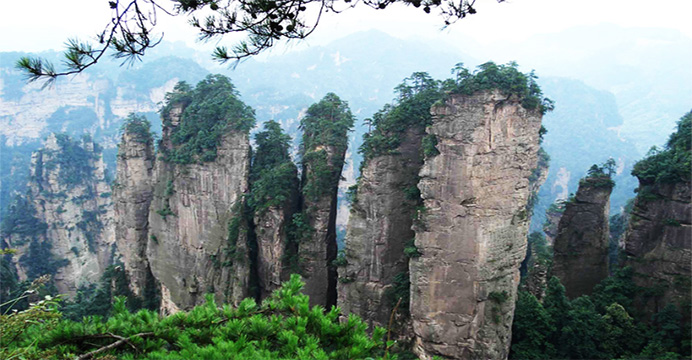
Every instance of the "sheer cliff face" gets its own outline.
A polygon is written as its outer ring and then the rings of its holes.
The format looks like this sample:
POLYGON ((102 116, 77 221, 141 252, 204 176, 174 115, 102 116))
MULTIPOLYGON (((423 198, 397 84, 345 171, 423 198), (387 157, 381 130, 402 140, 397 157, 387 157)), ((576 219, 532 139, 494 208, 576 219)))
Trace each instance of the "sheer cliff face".
POLYGON ((608 276, 609 209, 612 186, 599 185, 598 179, 586 178, 581 181, 574 201, 566 203, 565 210, 560 220, 557 235, 554 241, 554 256, 552 274, 560 279, 566 290, 567 296, 571 298, 591 294, 593 287, 608 276))
POLYGON ((674 184, 660 184, 651 187, 649 196, 637 196, 626 234, 625 243, 626 262, 639 276, 633 277, 638 285, 662 290, 660 297, 650 299, 648 303, 642 304, 647 313, 652 314, 658 312, 668 303, 689 303, 692 256, 692 229, 691 182, 679 182, 674 184))
POLYGON ((153 194, 154 151, 151 139, 144 139, 136 134, 127 133, 123 134, 117 159, 117 176, 113 191, 113 196, 115 220, 115 240, 129 279, 129 285, 134 294, 138 296, 142 295, 150 271, 146 254, 146 250, 148 238, 148 216, 153 194))
MULTIPOLYGON (((79 141, 72 140, 64 135, 50 135, 46 141, 45 148, 32 155, 32 177, 29 183, 28 200, 36 210, 35 217, 47 226, 45 232, 33 241, 46 243, 53 260, 45 258, 35 260, 42 262, 44 266, 57 260, 61 263, 53 277, 59 293, 63 294, 74 295, 79 286, 97 282, 106 267, 110 265, 113 249, 114 237, 110 188, 104 176, 105 168, 99 151, 95 149, 96 145, 90 140, 86 139, 79 141)), ((41 265, 24 263, 21 259, 24 254, 20 247, 20 264, 19 269, 20 281, 27 278, 28 267, 41 265)))
POLYGON ((439 155, 427 159, 420 173, 419 187, 426 209, 420 216, 420 224, 416 224, 415 243, 422 256, 410 260, 411 284, 411 313, 415 335, 415 350, 424 360, 436 355, 446 358, 462 359, 473 358, 506 358, 509 350, 511 326, 519 276, 519 266, 525 255, 528 224, 526 207, 529 195, 529 177, 536 166, 541 112, 525 110, 518 99, 495 92, 483 92, 472 96, 451 95, 445 105, 433 108, 434 121, 428 132, 436 137, 439 155))
MULTIPOLYGON (((307 222, 312 230, 309 237, 301 240, 298 245, 298 255, 301 273, 305 282, 303 293, 309 296, 311 306, 320 305, 328 308, 336 303, 336 290, 337 276, 336 269, 331 265, 337 255, 336 232, 336 217, 338 186, 333 186, 315 197, 308 195, 303 196, 303 203, 302 208, 307 222)), ((338 180, 333 180, 340 178, 345 152, 328 145, 319 147, 311 153, 324 153, 332 178, 329 183, 338 184, 338 180)), ((316 184, 315 177, 320 176, 317 162, 311 162, 303 161, 303 188, 316 184)))
POLYGON ((291 186, 292 190, 291 195, 282 206, 272 206, 254 216, 255 234, 258 249, 257 256, 257 266, 258 282, 261 298, 265 298, 280 287, 281 283, 288 280, 291 272, 286 263, 287 256, 286 251, 288 231, 287 225, 290 224, 293 214, 297 211, 298 203, 298 183, 296 171, 294 173, 295 182, 291 186))
POLYGON ((404 247, 414 238, 415 234, 411 228, 417 203, 417 193, 406 196, 417 186, 418 174, 423 162, 420 153, 420 144, 424 133, 422 129, 411 128, 403 136, 400 146, 394 151, 395 155, 382 155, 369 160, 362 172, 355 201, 352 205, 347 231, 347 239, 345 252, 347 265, 339 269, 338 305, 347 313, 357 314, 374 326, 386 326, 390 315, 398 299, 394 296, 387 296, 391 291, 397 275, 402 275, 408 273, 408 259, 404 254, 404 247))
MULTIPOLYGON (((247 295, 250 269, 246 237, 248 226, 243 215, 243 194, 247 193, 250 155, 249 139, 246 134, 229 130, 222 137, 217 147, 217 157, 214 161, 188 164, 179 164, 157 161, 154 168, 154 192, 149 214, 149 237, 146 251, 152 273, 161 285, 163 311, 171 312, 181 309, 188 309, 204 300, 204 294, 213 293, 218 301, 236 304, 247 295)), ((171 122, 163 128, 162 147, 172 147, 169 137, 173 129, 179 124, 182 107, 173 107, 170 114, 171 122)))

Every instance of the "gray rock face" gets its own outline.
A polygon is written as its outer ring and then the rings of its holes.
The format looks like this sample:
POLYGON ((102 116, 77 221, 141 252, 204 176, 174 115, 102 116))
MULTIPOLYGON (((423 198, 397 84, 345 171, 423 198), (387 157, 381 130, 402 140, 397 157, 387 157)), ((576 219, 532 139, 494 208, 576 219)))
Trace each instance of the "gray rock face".
MULTIPOLYGON (((147 255, 152 273, 161 285, 163 311, 172 312, 181 309, 188 309, 202 302, 205 293, 213 293, 217 301, 235 304, 247 296, 250 271, 247 241, 248 225, 243 216, 243 196, 248 190, 248 178, 250 159, 250 143, 247 135, 230 130, 222 136, 217 148, 217 157, 214 161, 188 164, 175 164, 157 160, 154 171, 154 194, 149 213, 149 237, 147 247, 147 255)), ((162 147, 172 147, 169 137, 173 128, 179 124, 182 110, 179 106, 170 111, 171 124, 163 128, 162 147)))
MULTIPOLYGON (((522 279, 523 289, 531 293, 538 299, 542 299, 547 284, 549 269, 548 263, 541 258, 535 244, 532 246, 529 240, 527 253, 527 257, 524 261, 526 268, 526 277, 522 279)), ((529 189, 530 189, 529 206, 529 218, 532 218, 533 212, 533 206, 537 201, 538 193, 541 187, 546 180, 548 175, 549 165, 547 161, 540 161, 542 149, 539 152, 539 160, 536 168, 530 178, 529 189)))
POLYGON ((254 217, 255 233, 258 249, 257 260, 258 283, 260 290, 260 297, 264 299, 280 286, 282 282, 287 281, 291 273, 291 269, 287 268, 286 253, 288 223, 289 225, 298 205, 298 185, 296 176, 296 181, 293 187, 293 196, 286 201, 282 206, 269 208, 254 217))
POLYGON ((571 298, 592 294, 593 287, 608 276, 609 213, 611 186, 598 186, 598 179, 586 178, 581 181, 574 201, 566 203, 565 211, 560 220, 557 234, 554 244, 554 256, 552 274, 560 279, 566 290, 566 295, 571 298))
MULTIPOLYGON (((336 222, 338 183, 342 168, 334 164, 342 164, 345 156, 345 151, 339 151, 331 146, 320 146, 312 152, 325 152, 326 164, 332 169, 331 176, 337 177, 328 182, 336 185, 331 188, 325 189, 320 197, 303 196, 303 211, 307 223, 313 231, 310 236, 299 241, 298 248, 298 256, 300 264, 300 270, 305 282, 303 293, 309 296, 311 306, 320 305, 328 308, 336 303, 337 293, 336 295, 337 274, 336 269, 332 264, 337 255, 336 232, 336 222)), ((310 180, 313 176, 315 163, 303 161, 303 188, 310 186, 310 180)))
POLYGON ((416 227, 415 243, 422 255, 410 261, 411 283, 411 313, 415 338, 415 350, 422 359, 431 359, 434 355, 452 359, 484 358, 489 359, 507 358, 509 350, 513 312, 519 278, 519 267, 526 253, 528 222, 526 207, 529 195, 529 177, 536 165, 541 117, 540 111, 528 111, 522 107, 519 99, 496 92, 482 92, 471 96, 451 95, 445 105, 433 107, 434 121, 428 132, 437 136, 439 155, 426 159, 420 174, 419 186, 426 209, 416 227))
POLYGON ((692 229, 691 182, 681 182, 674 184, 665 184, 653 186, 651 190, 652 196, 637 196, 625 237, 625 252, 627 256, 626 264, 632 267, 639 276, 633 277, 638 285, 662 290, 660 297, 653 298, 647 303, 642 305, 647 314, 653 314, 659 311, 668 303, 689 304, 692 256, 692 229))
POLYGON ((117 170, 116 183, 113 188, 114 215, 115 221, 115 239, 124 267, 129 279, 129 287, 135 295, 141 296, 150 273, 146 251, 149 235, 148 228, 149 224, 148 219, 150 206, 153 196, 153 180, 155 159, 152 142, 141 139, 134 134, 124 133, 120 144, 117 160, 117 170))
POLYGON ((564 204, 558 202, 557 207, 549 208, 546 212, 546 220, 543 226, 542 230, 544 231, 546 239, 548 245, 553 245, 558 233, 558 229, 561 217, 564 213, 564 204))
MULTIPOLYGON (((114 232, 110 186, 104 177, 105 169, 100 152, 95 150, 96 145, 90 140, 77 141, 68 149, 62 148, 66 142, 61 141, 54 135, 50 135, 46 141, 45 148, 33 154, 31 176, 27 200, 36 210, 35 217, 47 226, 46 230, 35 240, 48 243, 53 260, 41 259, 46 262, 60 260, 65 264, 57 269, 54 280, 59 293, 73 296, 80 285, 98 282, 105 269, 111 264, 113 252, 114 232), (72 169, 70 165, 79 165, 79 172, 72 169)), ((27 268, 22 264, 21 259, 28 249, 28 243, 17 246, 11 241, 9 245, 18 249, 16 258, 20 259, 18 273, 20 280, 27 280, 27 268)))
POLYGON ((401 144, 392 155, 382 155, 369 160, 362 172, 355 201, 352 205, 347 231, 345 252, 347 265, 339 269, 340 281, 338 287, 338 304, 345 313, 353 313, 359 315, 372 326, 386 326, 397 300, 386 294, 391 291, 396 276, 408 273, 408 259, 404 254, 404 248, 415 236, 412 226, 418 200, 406 194, 416 189, 419 171, 423 162, 420 152, 421 138, 425 135, 422 130, 411 128, 404 134, 401 144))

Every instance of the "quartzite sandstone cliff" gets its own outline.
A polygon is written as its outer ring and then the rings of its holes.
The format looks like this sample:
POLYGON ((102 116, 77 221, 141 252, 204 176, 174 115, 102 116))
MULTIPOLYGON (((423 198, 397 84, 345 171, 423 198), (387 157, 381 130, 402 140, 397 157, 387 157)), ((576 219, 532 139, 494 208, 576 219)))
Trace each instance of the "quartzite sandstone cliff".
POLYGON ((146 284, 151 275, 146 252, 149 235, 148 231, 149 224, 148 219, 150 206, 153 196, 153 176, 155 157, 152 137, 144 137, 140 134, 125 132, 122 137, 118 150, 116 179, 113 189, 113 194, 115 225, 115 237, 117 246, 129 280, 129 285, 134 294, 138 296, 142 295, 146 284))
POLYGON ((581 180, 574 200, 566 203, 564 212, 560 220, 557 235, 554 241, 554 257, 552 269, 552 274, 558 278, 565 287, 567 296, 573 298, 591 294, 595 285, 608 276, 609 209, 610 203, 609 199, 612 188, 611 183, 601 178, 594 178, 588 177, 581 180))
MULTIPOLYGON (((250 161, 250 146, 247 134, 228 129, 221 137, 217 146, 217 155, 214 161, 185 164, 177 164, 160 160, 156 162, 154 170, 154 194, 149 213, 149 237, 147 247, 147 256, 153 274, 161 285, 163 311, 186 309, 203 302, 205 293, 213 293, 218 301, 236 305, 249 294, 250 264, 247 242, 248 226, 243 214, 243 196, 248 190, 248 176, 250 161)), ((175 146, 169 141, 174 128, 180 124, 183 107, 173 106, 169 115, 170 124, 164 124, 161 147, 171 149, 175 146)))
POLYGON ((258 284, 261 298, 266 298, 285 281, 287 281, 292 271, 287 261, 287 257, 295 254, 287 254, 288 233, 293 214, 297 212, 298 200, 298 177, 294 174, 295 182, 291 184, 291 194, 281 206, 272 206, 256 214, 253 220, 258 252, 257 253, 257 266, 258 284))
MULTIPOLYGON (((300 265, 300 270, 305 282, 303 293, 309 296, 311 306, 318 305, 329 307, 336 304, 336 289, 337 275, 336 270, 332 263, 336 258, 337 254, 336 231, 336 217, 338 189, 337 184, 341 174, 341 165, 330 171, 332 179, 329 183, 336 184, 331 188, 325 189, 316 197, 304 194, 302 201, 302 207, 305 219, 311 230, 310 235, 302 239, 298 244, 298 257, 300 265)), ((328 145, 320 145, 317 149, 311 150, 316 153, 323 153, 329 167, 333 167, 337 164, 342 164, 346 153, 328 145)), ((303 189, 309 185, 315 175, 315 162, 303 161, 303 189)))
POLYGON ((73 295, 80 286, 98 282, 105 269, 112 263, 114 235, 111 208, 110 187, 105 176, 105 169, 99 148, 87 135, 82 140, 72 140, 65 134, 51 135, 46 140, 44 148, 33 154, 29 191, 26 197, 29 209, 33 208, 35 218, 39 221, 32 230, 35 235, 29 238, 16 234, 9 234, 8 245, 17 249, 19 280, 26 280, 31 274, 38 275, 54 271, 53 278, 59 293, 73 295), (31 271, 31 266, 41 271, 31 271), (40 248, 49 252, 35 251, 40 248))
POLYGON ((626 263, 638 274, 634 278, 637 285, 660 290, 659 296, 651 297, 647 303, 641 304, 649 316, 659 311, 667 304, 690 304, 690 285, 692 273, 692 207, 690 203, 692 185, 688 180, 675 183, 654 185, 649 188, 646 195, 639 194, 636 199, 626 234, 625 243, 626 263))
POLYGON ((436 355, 452 359, 485 358, 506 358, 509 350, 513 312, 519 278, 519 267, 526 253, 528 222, 526 207, 529 195, 529 178, 536 165, 539 146, 540 110, 524 110, 519 99, 496 92, 482 92, 471 96, 451 95, 444 105, 433 107, 434 121, 428 132, 436 136, 439 155, 427 159, 420 173, 421 179, 419 184, 426 211, 420 214, 420 224, 416 225, 416 245, 422 256, 411 259, 411 313, 416 340, 415 350, 424 360, 436 355))
POLYGON ((388 320, 398 299, 393 287, 395 283, 408 282, 408 258, 404 253, 404 248, 410 244, 415 235, 412 229, 413 220, 419 200, 416 188, 420 169, 423 161, 420 148, 421 140, 425 133, 418 127, 412 127, 404 133, 400 146, 391 154, 378 156, 369 160, 363 169, 359 180, 357 194, 351 210, 347 231, 345 257, 347 264, 339 269, 338 303, 345 313, 353 313, 359 315, 371 325, 387 326, 388 320))

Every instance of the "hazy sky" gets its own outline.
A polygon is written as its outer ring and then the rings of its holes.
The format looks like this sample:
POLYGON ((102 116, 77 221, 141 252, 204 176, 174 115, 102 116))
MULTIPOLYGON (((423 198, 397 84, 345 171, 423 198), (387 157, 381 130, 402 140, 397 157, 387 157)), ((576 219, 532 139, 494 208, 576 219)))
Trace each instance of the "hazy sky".
MULTIPOLYGON (((483 43, 499 40, 520 41, 534 34, 556 32, 573 26, 611 23, 626 27, 659 27, 676 29, 692 38, 692 22, 688 19, 692 11, 692 0, 510 0, 499 4, 494 0, 477 0, 476 7, 479 13, 462 20, 445 30, 441 30, 442 18, 433 14, 427 15, 420 9, 396 5, 381 12, 362 6, 337 15, 327 14, 316 31, 306 42, 291 48, 322 44, 360 30, 377 29, 402 38, 412 37, 446 39, 451 41, 460 36, 469 37, 483 43)), ((37 51, 51 49, 61 49, 65 39, 77 37, 86 40, 102 29, 110 17, 107 0, 33 0, 29 1, 6 1, 0 14, 0 51, 37 51)), ((195 43, 196 33, 182 17, 172 19, 160 13, 159 22, 166 39, 172 41, 181 40, 194 47, 204 47, 195 43)), ((233 41, 228 41, 223 44, 233 45, 233 41)), ((286 51, 284 47, 274 51, 286 51)))

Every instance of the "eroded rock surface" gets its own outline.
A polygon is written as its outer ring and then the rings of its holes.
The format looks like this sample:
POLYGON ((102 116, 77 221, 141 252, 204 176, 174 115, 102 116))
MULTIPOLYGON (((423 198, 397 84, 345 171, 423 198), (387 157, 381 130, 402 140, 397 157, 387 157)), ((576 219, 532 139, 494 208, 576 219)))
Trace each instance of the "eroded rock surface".
MULTIPOLYGON (((302 239, 298 244, 298 256, 301 273, 306 281, 302 292, 309 296, 311 306, 320 305, 328 307, 336 304, 336 289, 337 275, 336 270, 332 263, 336 258, 337 254, 336 233, 336 218, 338 187, 334 186, 333 188, 325 189, 319 197, 303 196, 303 212, 306 221, 311 230, 309 236, 302 239)), ((340 152, 330 146, 323 146, 316 152, 324 152, 327 165, 332 166, 336 164, 342 164, 345 156, 345 151, 340 152)), ((314 171, 314 163, 303 162, 303 174, 305 179, 309 179, 314 171)), ((331 171, 331 176, 340 178, 341 166, 338 166, 338 171, 331 171)), ((303 180, 304 186, 312 180, 303 180)), ((339 181, 331 181, 336 185, 339 181)))
POLYGON ((292 216, 296 212, 298 203, 298 186, 297 181, 292 186, 292 195, 282 206, 272 206, 254 216, 255 234, 258 249, 257 260, 258 282, 261 298, 266 298, 275 290, 280 287, 281 283, 288 280, 292 269, 288 268, 286 248, 288 241, 288 227, 292 220, 292 216))
POLYGON ((638 285, 660 290, 660 296, 653 297, 646 303, 642 305, 648 314, 653 314, 661 310, 665 304, 689 304, 692 260, 692 229, 691 182, 679 182, 671 184, 659 184, 651 187, 648 196, 637 195, 627 231, 624 250, 627 256, 626 264, 632 267, 637 275, 634 279, 638 285))
POLYGON ((422 359, 430 359, 435 355, 452 359, 486 358, 500 359, 508 356, 514 306, 519 278, 519 267, 526 253, 526 239, 528 224, 526 205, 529 197, 529 178, 537 162, 541 112, 524 110, 519 99, 496 92, 482 92, 472 96, 451 95, 445 105, 433 107, 434 121, 428 132, 436 136, 439 155, 427 159, 420 173, 421 179, 419 186, 426 209, 417 225, 415 243, 422 255, 410 260, 411 282, 411 313, 416 340, 415 350, 422 359))
POLYGON ((136 296, 141 296, 150 273, 146 251, 149 234, 149 223, 148 219, 150 207, 153 196, 153 181, 155 157, 152 137, 146 138, 139 134, 125 132, 122 137, 117 158, 117 176, 113 191, 115 226, 115 238, 129 281, 130 288, 136 296))
POLYGON ((379 156, 369 160, 362 171, 355 200, 352 206, 347 230, 345 254, 347 265, 339 269, 340 279, 338 290, 338 303, 345 313, 353 313, 359 315, 372 326, 386 326, 398 298, 394 288, 396 282, 408 281, 408 259, 403 249, 412 242, 415 234, 411 227, 418 203, 418 194, 417 190, 418 174, 423 162, 420 152, 421 139, 425 135, 422 129, 412 127, 404 134, 400 146, 391 154, 379 156))
POLYGON ((33 217, 35 223, 17 235, 9 229, 7 245, 17 249, 18 273, 20 281, 46 274, 52 275, 59 293, 72 296, 81 285, 98 282, 105 269, 112 263, 114 237, 110 186, 105 176, 105 169, 99 147, 88 137, 76 141, 63 134, 57 135, 53 134, 47 138, 44 148, 34 153, 32 159, 31 178, 28 185, 29 191, 26 197, 27 211, 34 214, 19 214, 33 217))
POLYGON ((560 279, 565 288, 568 297, 573 298, 591 294, 593 287, 608 276, 609 209, 612 186, 603 184, 601 179, 588 177, 581 180, 574 200, 566 203, 564 212, 560 220, 557 235, 554 241, 554 258, 552 270, 552 274, 560 279))
MULTIPOLYGON (((222 136, 217 146, 217 156, 213 161, 184 164, 157 161, 154 170, 154 194, 149 213, 149 237, 147 247, 147 255, 153 275, 162 284, 162 304, 174 304, 170 308, 188 309, 204 301, 204 294, 213 292, 218 302, 236 304, 248 295, 250 276, 250 264, 247 241, 248 225, 243 216, 242 196, 248 191, 248 176, 250 161, 250 146, 247 134, 228 129, 222 136)), ((169 136, 181 120, 182 107, 172 107, 169 124, 164 124, 161 146, 169 149, 173 147, 169 136)))

